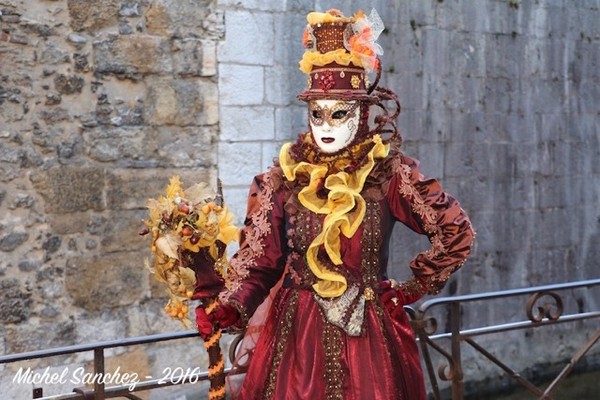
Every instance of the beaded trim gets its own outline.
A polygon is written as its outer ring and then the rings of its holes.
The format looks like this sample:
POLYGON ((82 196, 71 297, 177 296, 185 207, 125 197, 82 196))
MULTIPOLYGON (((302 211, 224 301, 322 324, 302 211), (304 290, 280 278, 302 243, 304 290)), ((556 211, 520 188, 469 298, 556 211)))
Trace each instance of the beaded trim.
POLYGON ((429 286, 427 282, 422 283, 415 278, 411 278, 411 279, 401 282, 398 288, 406 299, 413 299, 419 297, 423 295, 425 290, 424 286, 429 286))
POLYGON ((364 284, 368 287, 374 286, 378 280, 380 269, 379 256, 381 249, 382 238, 381 235, 381 207, 377 201, 367 200, 367 203, 363 235, 361 239, 361 246, 363 250, 361 263, 363 274, 364 284))
POLYGON ((241 288, 244 279, 248 276, 250 267, 256 266, 256 259, 263 255, 265 246, 263 240, 267 235, 271 233, 271 225, 269 221, 269 214, 273 207, 272 205, 273 189, 271 182, 272 169, 263 175, 264 182, 257 194, 257 198, 259 206, 255 213, 249 216, 253 223, 245 228, 246 240, 245 239, 246 246, 238 251, 236 257, 232 258, 227 271, 226 288, 219 296, 219 300, 223 303, 227 303, 230 297, 241 288))
MULTIPOLYGON (((295 228, 297 232, 296 238, 298 239, 297 246, 301 253, 305 254, 311 242, 322 230, 322 223, 320 218, 307 210, 307 211, 300 210, 297 215, 295 228)), ((313 284, 316 279, 310 268, 306 265, 306 260, 304 257, 303 264, 301 282, 303 284, 313 284)))
POLYGON ((285 312, 283 316, 278 316, 278 333, 276 331, 274 337, 278 338, 275 344, 275 350, 272 358, 270 367, 262 398, 266 400, 269 399, 273 399, 278 371, 286 347, 293 322, 293 319, 296 313, 298 298, 298 291, 293 291, 290 298, 289 302, 286 306, 285 312))
POLYGON ((327 322, 323 315, 323 331, 322 342, 325 354, 324 363, 324 375, 326 390, 326 399, 343 400, 343 392, 344 376, 342 368, 341 359, 342 350, 343 346, 341 329, 327 322))

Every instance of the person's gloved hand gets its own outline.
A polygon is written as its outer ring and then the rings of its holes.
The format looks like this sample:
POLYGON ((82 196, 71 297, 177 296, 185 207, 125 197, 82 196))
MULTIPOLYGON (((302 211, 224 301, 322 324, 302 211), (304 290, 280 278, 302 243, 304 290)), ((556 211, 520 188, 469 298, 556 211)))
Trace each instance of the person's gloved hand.
POLYGON ((387 280, 380 283, 380 287, 381 293, 380 298, 393 320, 397 318, 399 314, 404 312, 403 306, 410 304, 422 298, 427 291, 419 279, 413 278, 412 280, 398 284, 394 279, 387 280))
POLYGON ((403 307, 406 303, 403 295, 397 283, 393 280, 383 281, 380 285, 380 289, 382 290, 382 294, 380 295, 380 299, 384 305, 390 315, 392 319, 397 319, 399 313, 404 313, 403 307))
POLYGON ((226 328, 231 326, 238 322, 240 318, 240 315, 238 311, 235 307, 228 305, 218 305, 214 311, 208 315, 202 306, 198 306, 195 310, 196 316, 196 323, 198 331, 203 338, 205 339, 210 336, 213 331, 213 328, 217 323, 220 328, 226 328))
MULTIPOLYGON (((218 295, 220 291, 224 288, 225 282, 222 276, 215 271, 214 267, 216 262, 211 255, 208 247, 203 247, 197 252, 187 250, 183 252, 184 265, 190 268, 194 271, 196 278, 196 285, 192 299, 201 299, 213 297, 218 295)), ((220 256, 225 249, 225 245, 218 241, 216 243, 220 256)))

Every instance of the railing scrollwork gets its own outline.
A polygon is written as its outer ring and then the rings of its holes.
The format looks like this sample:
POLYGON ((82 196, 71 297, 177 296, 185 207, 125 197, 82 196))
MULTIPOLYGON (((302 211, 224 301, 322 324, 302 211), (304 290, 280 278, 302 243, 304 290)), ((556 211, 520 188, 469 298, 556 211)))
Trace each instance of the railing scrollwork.
POLYGON ((538 323, 542 321, 545 318, 551 321, 557 321, 563 313, 564 309, 562 298, 556 293, 549 291, 543 291, 541 292, 537 292, 531 295, 527 301, 526 306, 526 313, 528 318, 531 322, 538 323), (537 303, 547 297, 554 299, 554 303, 547 302, 536 306, 537 303))
POLYGON ((483 335, 525 329, 540 328, 546 325, 579 321, 600 317, 600 310, 583 311, 580 301, 576 299, 578 311, 565 315, 565 303, 560 292, 571 291, 578 289, 600 291, 600 279, 592 280, 478 294, 431 299, 420 305, 416 310, 406 307, 420 344, 422 356, 429 379, 433 396, 437 400, 441 399, 440 391, 437 379, 451 382, 452 400, 463 400, 464 394, 461 353, 461 343, 467 344, 501 369, 518 384, 540 399, 551 399, 551 395, 558 385, 572 370, 575 365, 600 339, 600 328, 582 345, 561 372, 544 391, 529 381, 518 372, 500 360, 490 351, 477 343, 474 339, 483 335), (495 325, 491 325, 468 329, 462 327, 462 314, 469 307, 478 307, 472 303, 485 302, 486 308, 492 300, 523 297, 527 296, 524 309, 528 320, 503 322, 497 321, 495 325), (441 308, 448 320, 446 326, 450 327, 449 331, 438 333, 438 320, 429 314, 435 309, 441 308), (437 377, 429 350, 433 350, 444 358, 437 369, 437 377), (449 340, 451 351, 446 351, 438 341, 449 340))

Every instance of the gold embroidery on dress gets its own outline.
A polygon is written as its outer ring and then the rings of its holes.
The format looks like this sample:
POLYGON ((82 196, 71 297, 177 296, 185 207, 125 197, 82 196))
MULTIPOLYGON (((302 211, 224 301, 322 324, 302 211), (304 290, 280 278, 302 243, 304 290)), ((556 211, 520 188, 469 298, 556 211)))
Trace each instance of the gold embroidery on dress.
POLYGON ((275 345, 276 347, 274 352, 262 398, 266 400, 270 400, 273 399, 278 371, 288 340, 292 325, 297 310, 298 292, 296 289, 290 296, 289 303, 284 307, 286 307, 284 315, 277 319, 279 326, 275 329, 280 332, 275 332, 275 337, 278 339, 275 345))
MULTIPOLYGON (((427 204, 411 180, 411 175, 412 171, 409 165, 403 164, 399 160, 394 162, 393 167, 394 173, 399 174, 400 178, 400 182, 398 190, 401 195, 411 201, 413 212, 420 216, 423 222, 424 230, 430 235, 429 237, 432 247, 424 253, 429 258, 433 258, 447 253, 448 249, 444 245, 442 240, 443 234, 441 228, 438 224, 438 214, 434 208, 427 204)), ((464 261, 451 268, 447 268, 441 271, 436 275, 424 277, 430 294, 437 294, 442 286, 448 279, 451 273, 462 266, 464 261)))
POLYGON ((381 249, 382 240, 381 233, 381 209, 378 201, 367 200, 367 211, 365 217, 365 222, 363 225, 363 235, 361 239, 362 257, 361 265, 363 270, 363 281, 366 286, 372 286, 377 282, 380 270, 379 256, 381 249))
MULTIPOLYGON (((307 210, 302 210, 297 213, 296 220, 296 228, 298 232, 296 236, 297 240, 297 248, 301 254, 305 254, 311 242, 322 230, 322 225, 319 217, 307 210)), ((312 284, 315 280, 315 276, 306 264, 306 260, 303 260, 304 265, 302 269, 302 283, 307 284, 312 284)))
POLYGON ((341 329, 331 324, 323 316, 323 331, 322 342, 325 352, 324 369, 326 389, 326 398, 329 400, 343 400, 343 379, 344 375, 342 370, 341 357, 343 344, 342 339, 342 333, 341 329))

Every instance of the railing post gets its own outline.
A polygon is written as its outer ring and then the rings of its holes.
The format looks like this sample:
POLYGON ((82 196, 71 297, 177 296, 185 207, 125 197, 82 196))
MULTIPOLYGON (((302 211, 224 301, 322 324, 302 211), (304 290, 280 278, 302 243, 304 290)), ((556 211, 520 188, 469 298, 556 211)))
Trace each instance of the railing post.
POLYGON ((451 302, 451 328, 452 334, 451 341, 452 361, 453 365, 452 388, 452 400, 464 400, 464 389, 462 365, 461 354, 461 346, 460 323, 461 316, 460 312, 461 302, 451 302))
POLYGON ((33 391, 33 397, 31 398, 35 399, 42 398, 43 396, 43 388, 34 388, 33 391))
POLYGON ((104 380, 105 370, 104 349, 102 347, 94 349, 94 371, 96 379, 94 383, 95 400, 105 400, 104 380))

